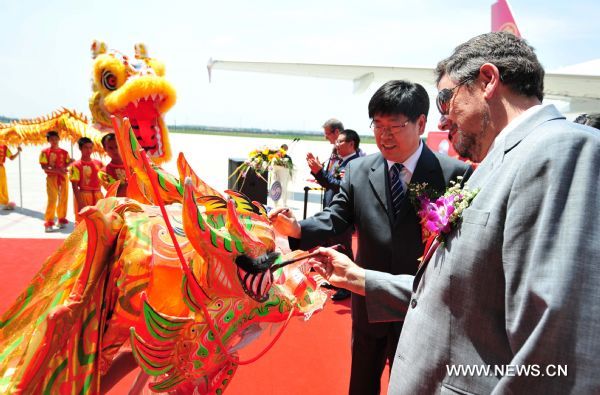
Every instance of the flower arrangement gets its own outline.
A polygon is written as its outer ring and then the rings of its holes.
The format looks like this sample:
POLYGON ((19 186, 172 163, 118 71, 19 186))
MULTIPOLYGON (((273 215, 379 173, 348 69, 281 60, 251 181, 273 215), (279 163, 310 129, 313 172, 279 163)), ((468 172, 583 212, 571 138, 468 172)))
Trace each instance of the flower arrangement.
POLYGON ((238 179, 245 176, 250 169, 253 169, 258 176, 264 179, 262 175, 271 167, 276 166, 281 166, 287 168, 292 176, 293 168, 293 163, 291 157, 287 155, 287 147, 285 144, 280 148, 263 147, 254 150, 249 153, 248 158, 229 176, 231 177, 238 173, 238 179))
POLYGON ((458 225, 462 217, 463 212, 470 204, 479 191, 478 189, 472 191, 462 187, 462 177, 459 177, 457 182, 452 181, 450 187, 440 196, 432 197, 436 195, 428 186, 427 183, 409 185, 409 192, 411 199, 417 210, 417 213, 420 219, 423 240, 426 244, 421 264, 427 261, 431 256, 437 247, 445 241, 445 237, 452 229, 458 225))

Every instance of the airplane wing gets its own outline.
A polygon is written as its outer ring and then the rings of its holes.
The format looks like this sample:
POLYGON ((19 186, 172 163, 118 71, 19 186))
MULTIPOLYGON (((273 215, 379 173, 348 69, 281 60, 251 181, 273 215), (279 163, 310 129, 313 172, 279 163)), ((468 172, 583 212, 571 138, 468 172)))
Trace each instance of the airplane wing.
MULTIPOLYGON (((210 59, 207 66, 210 80, 212 76, 213 70, 226 70, 288 75, 334 79, 349 80, 353 81, 355 93, 363 93, 373 81, 386 81, 394 79, 405 79, 431 86, 436 85, 433 68, 417 67, 397 67, 350 65, 295 63, 216 60, 210 59)), ((557 73, 546 73, 544 83, 544 90, 546 98, 569 101, 571 112, 595 112, 600 111, 600 75, 592 75, 557 73)))
POLYGON ((321 64, 297 63, 259 62, 216 60, 210 59, 207 66, 210 80, 212 79, 212 70, 223 70, 253 72, 333 79, 350 80, 354 83, 354 93, 362 93, 374 81, 386 81, 394 79, 405 79, 415 81, 421 81, 425 84, 434 85, 434 74, 432 68, 371 66, 353 65, 321 64))
MULTIPOLYGON (((214 69, 315 77, 333 79, 352 80, 354 85, 354 93, 363 93, 374 80, 383 82, 394 79, 404 79, 430 86, 436 85, 433 68, 401 67, 392 67, 349 65, 293 63, 259 62, 219 60, 210 59, 207 66, 210 81, 214 69)), ((600 112, 600 73, 596 72, 600 59, 579 65, 575 65, 568 70, 559 70, 555 73, 546 73, 544 83, 544 91, 547 98, 568 102, 570 112, 600 112)), ((492 31, 508 31, 520 37, 520 33, 507 0, 497 0, 491 7, 492 31)))

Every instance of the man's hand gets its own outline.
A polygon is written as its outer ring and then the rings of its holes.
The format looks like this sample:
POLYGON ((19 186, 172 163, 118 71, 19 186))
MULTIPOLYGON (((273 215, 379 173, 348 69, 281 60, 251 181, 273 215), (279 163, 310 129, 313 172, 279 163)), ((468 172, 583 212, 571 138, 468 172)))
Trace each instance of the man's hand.
POLYGON ((319 254, 309 259, 308 263, 322 276, 331 284, 338 287, 344 288, 354 293, 365 296, 365 270, 355 263, 345 255, 332 249, 322 247, 317 250, 319 254))
POLYGON ((318 158, 313 155, 313 154, 309 152, 306 157, 307 163, 313 174, 319 173, 322 169, 323 167, 318 158))
POLYGON ((301 236, 301 228, 295 217, 292 212, 289 208, 278 208, 270 211, 268 217, 276 231, 285 236, 292 237, 299 239, 301 236))
POLYGON ((62 176, 68 173, 67 169, 65 168, 57 167, 53 167, 49 165, 42 165, 43 170, 47 173, 45 174, 53 175, 51 174, 62 176))
POLYGON ((10 157, 11 160, 13 160, 20 154, 22 150, 21 146, 17 146, 17 152, 10 157))

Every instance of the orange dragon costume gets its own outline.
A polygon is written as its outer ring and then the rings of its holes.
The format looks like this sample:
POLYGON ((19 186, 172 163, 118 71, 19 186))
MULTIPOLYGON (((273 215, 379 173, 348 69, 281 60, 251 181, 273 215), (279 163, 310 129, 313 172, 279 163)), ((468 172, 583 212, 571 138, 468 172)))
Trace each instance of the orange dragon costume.
POLYGON ((274 233, 263 206, 231 190, 226 198, 195 175, 181 153, 178 159, 179 180, 149 161, 140 145, 152 151, 165 153, 165 141, 145 141, 136 133, 147 125, 138 118, 136 123, 125 120, 120 127, 113 118, 120 149, 128 176, 128 198, 115 198, 117 185, 111 187, 106 198, 80 212, 84 220, 48 260, 17 300, 0 319, 0 393, 98 394, 102 375, 108 371, 115 355, 129 343, 139 367, 156 379, 149 385, 152 392, 222 394, 238 366, 251 361, 240 361, 237 353, 272 323, 286 322, 294 315, 309 316, 323 307, 327 298, 310 274, 302 252, 298 251, 283 256, 276 251, 274 233))

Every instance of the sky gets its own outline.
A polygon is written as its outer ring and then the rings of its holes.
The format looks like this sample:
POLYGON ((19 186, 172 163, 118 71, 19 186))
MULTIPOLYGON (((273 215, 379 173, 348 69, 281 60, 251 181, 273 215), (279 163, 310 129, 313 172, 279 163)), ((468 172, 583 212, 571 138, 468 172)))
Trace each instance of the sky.
MULTIPOLYGON (((340 1, 318 0, 289 1, 281 0, 160 1, 0 0, 0 115, 18 118, 30 118, 47 114, 64 106, 88 114, 92 60, 89 47, 94 39, 106 42, 108 47, 132 56, 134 43, 145 42, 150 56, 160 59, 166 66, 166 76, 177 91, 177 103, 166 115, 167 124, 320 131, 323 122, 330 117, 340 118, 346 127, 369 134, 368 101, 381 82, 375 83, 363 94, 352 94, 352 81, 343 81, 215 70, 209 84, 206 66, 209 59, 401 66, 434 67, 439 60, 449 55, 454 47, 478 34, 490 31, 490 8, 493 0, 398 0, 340 1)), ((550 71, 572 64, 600 58, 600 2, 593 0, 556 1, 552 0, 511 0, 510 4, 521 33, 535 49, 541 62, 550 71)), ((433 108, 429 115, 428 129, 434 130, 438 117, 433 108)))

